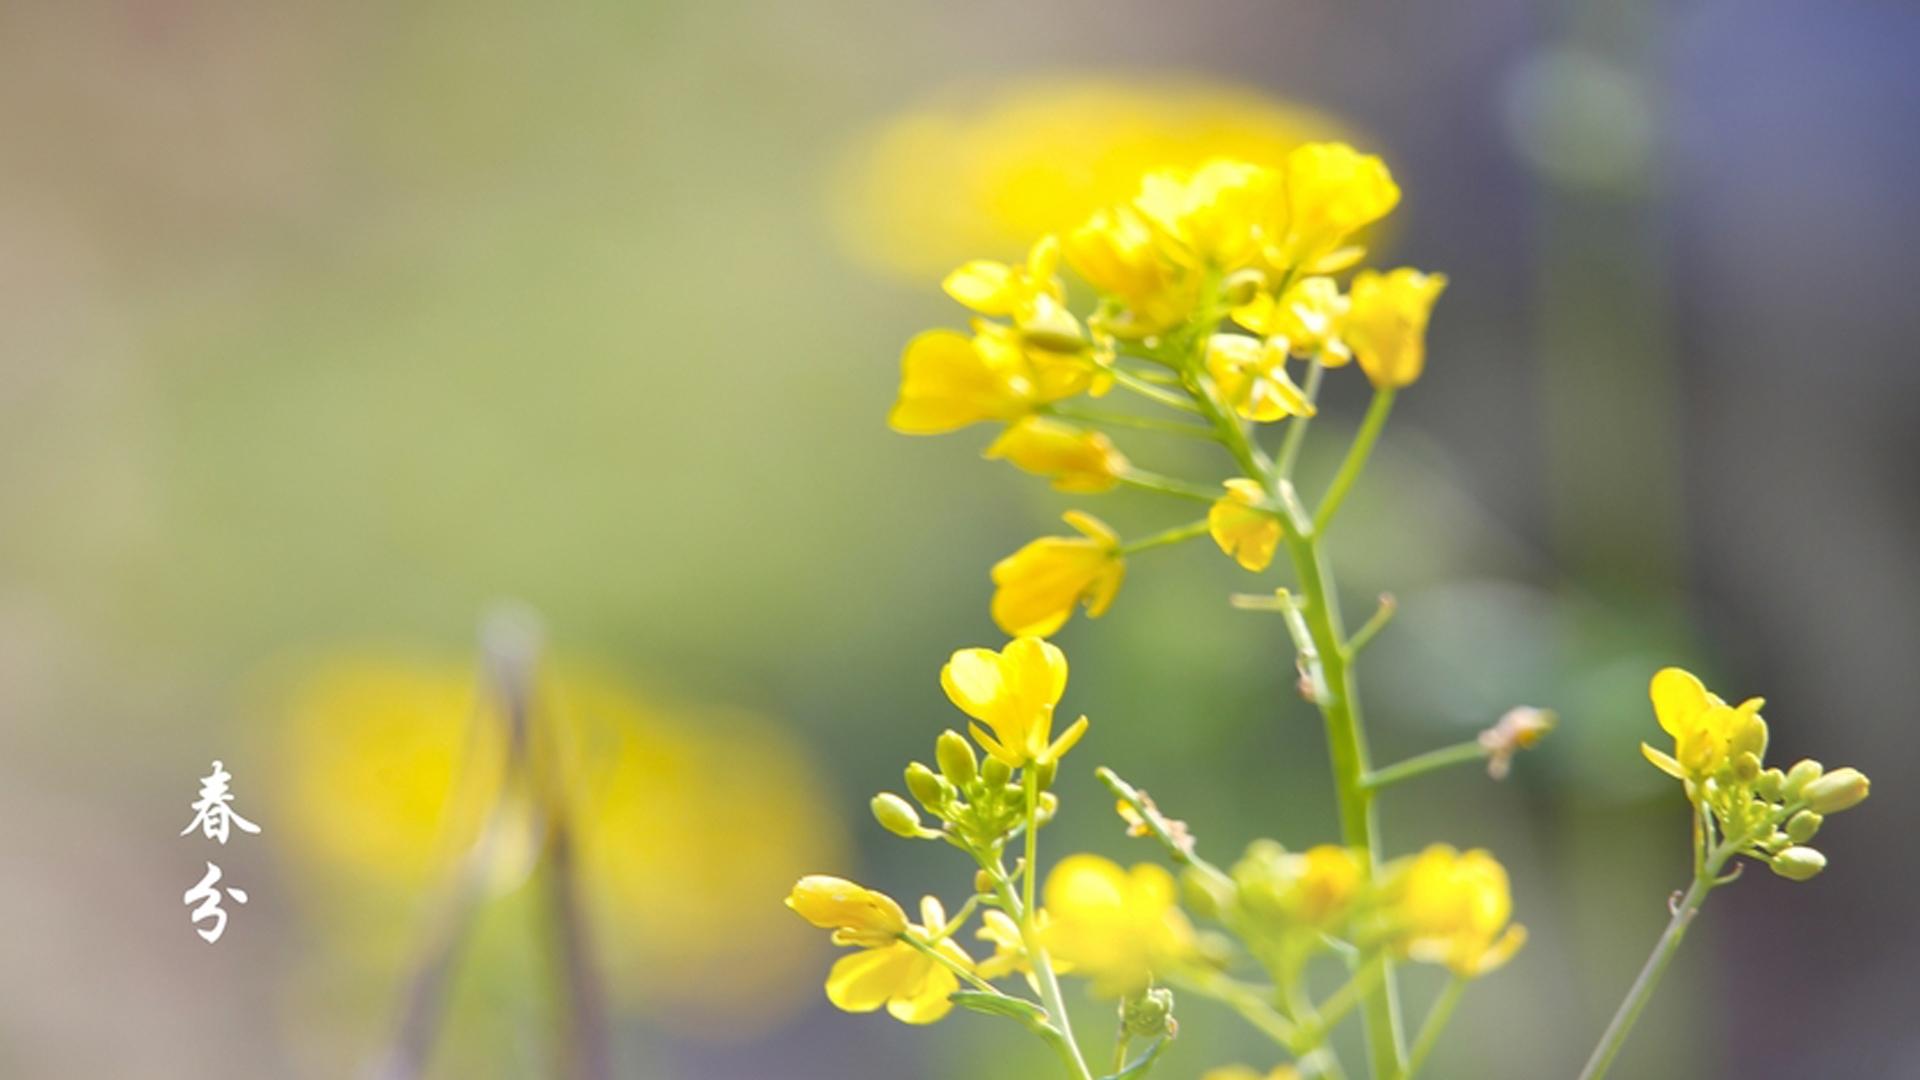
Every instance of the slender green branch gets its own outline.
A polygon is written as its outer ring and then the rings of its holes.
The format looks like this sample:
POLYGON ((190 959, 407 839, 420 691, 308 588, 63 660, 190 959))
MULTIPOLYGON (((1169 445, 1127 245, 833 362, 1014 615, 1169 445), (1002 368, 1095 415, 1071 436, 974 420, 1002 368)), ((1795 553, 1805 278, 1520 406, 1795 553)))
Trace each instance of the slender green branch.
POLYGON ((1423 753, 1395 764, 1371 771, 1363 778, 1366 789, 1374 791, 1432 772, 1458 765, 1484 760, 1489 754, 1488 748, 1475 739, 1462 742, 1423 753))
POLYGON ((1453 1012, 1467 984, 1467 980, 1456 976, 1449 981, 1429 1010, 1415 1041, 1404 1070, 1399 1074, 1399 1080, 1412 1080, 1425 1062, 1451 1018, 1453 1012))
POLYGON ((1208 972, 1200 974, 1185 974, 1169 977, 1169 981, 1178 988, 1228 1006, 1250 1024, 1289 1052, 1294 1052, 1301 1028, 1284 1017, 1269 1004, 1267 996, 1258 989, 1219 973, 1208 972))
POLYGON ((1178 526, 1120 545, 1119 554, 1129 555, 1152 548, 1174 544, 1205 534, 1209 531, 1209 523, 1205 518, 1178 526))
POLYGON ((1216 866, 1199 855, 1190 836, 1177 835, 1170 829, 1168 820, 1142 791, 1134 787, 1109 768, 1102 766, 1096 770, 1096 776, 1114 795, 1116 799, 1131 808, 1144 826, 1163 846, 1170 858, 1176 862, 1192 866, 1211 877, 1226 879, 1227 875, 1216 866))
POLYGON ((1199 408, 1187 397, 1173 392, 1117 367, 1108 367, 1107 371, 1111 374, 1116 384, 1160 405, 1187 413, 1199 413, 1199 408))
POLYGON ((899 939, 933 959, 948 969, 962 980, 981 992, 1000 997, 1010 997, 1008 995, 967 968, 944 954, 930 943, 912 934, 900 934, 899 939))
POLYGON ((1352 635, 1342 648, 1347 658, 1351 662, 1391 620, 1397 611, 1397 603, 1392 595, 1384 593, 1380 597, 1375 612, 1361 628, 1352 635))
POLYGON ((1324 533, 1354 483, 1364 468, 1392 407, 1396 392, 1391 388, 1376 390, 1367 412, 1342 464, 1322 501, 1314 520, 1315 532, 1324 533))
POLYGON ((1186 422, 1139 416, 1123 413, 1094 410, 1063 404, 1054 404, 1043 410, 1051 415, 1088 424, 1164 433, 1212 441, 1217 439, 1214 429, 1186 422))
MULTIPOLYGON (((1294 417, 1289 422, 1275 466, 1275 473, 1279 478, 1291 479, 1312 417, 1294 417)), ((1304 396, 1309 403, 1316 403, 1324 375, 1325 368, 1316 357, 1309 367, 1303 389, 1304 396)))
POLYGON ((1222 496, 1222 492, 1216 489, 1210 489, 1181 480, 1137 469, 1130 468, 1117 477, 1120 483, 1134 488, 1212 504, 1222 496))
MULTIPOLYGON (((1580 1075, 1579 1080, 1599 1080, 1604 1077, 1659 983, 1708 893, 1714 886, 1710 876, 1697 873, 1688 890, 1674 907, 1672 917, 1580 1075)), ((1717 874, 1719 868, 1716 864, 1712 869, 1717 874)))
POLYGON ((1079 1080, 1093 1080, 1093 1075, 1075 1038, 1058 979, 1038 932, 1035 909, 1035 882, 1037 877, 1038 773, 1030 766, 1023 771, 1026 840, 1022 903, 1016 903, 1010 883, 1003 874, 998 881, 1003 902, 1014 911, 1025 949, 1053 1029, 1059 1034, 1064 1058, 1079 1080))

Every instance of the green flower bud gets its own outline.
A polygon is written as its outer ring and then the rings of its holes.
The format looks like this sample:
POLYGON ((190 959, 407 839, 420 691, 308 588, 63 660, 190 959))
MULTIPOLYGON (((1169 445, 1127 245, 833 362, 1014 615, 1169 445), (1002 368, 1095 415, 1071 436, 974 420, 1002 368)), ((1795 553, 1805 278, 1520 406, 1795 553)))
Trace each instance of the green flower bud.
POLYGON ((923 833, 920 816, 904 798, 889 792, 884 792, 875 796, 870 803, 874 816, 881 826, 896 835, 906 838, 920 838, 923 833))
POLYGON ((1766 768, 1755 781, 1755 794, 1770 802, 1779 802, 1784 794, 1785 775, 1779 768, 1766 768))
POLYGON ((1803 846, 1792 846, 1772 857, 1769 866, 1778 875, 1794 881, 1806 881, 1820 873, 1826 867, 1826 857, 1816 849, 1803 846))
POLYGON ((1729 754, 1737 759, 1741 755, 1750 753, 1757 759, 1763 758, 1768 742, 1768 728, 1764 720, 1755 714, 1750 721, 1733 734, 1729 744, 1729 754))
POLYGON ((954 792, 931 769, 919 762, 913 762, 906 768, 904 776, 906 786, 910 794, 931 812, 939 814, 952 798, 954 792))
POLYGON ((1039 795, 1036 805, 1036 825, 1047 825, 1054 817, 1057 811, 1059 803, 1058 797, 1050 792, 1044 792, 1039 795))
POLYGON ((1760 842, 1761 848, 1771 855, 1777 854, 1793 844, 1793 839, 1784 831, 1775 830, 1767 838, 1760 842))
POLYGON ((1733 771, 1735 776, 1740 782, 1750 784, 1757 780, 1762 770, 1759 757, 1751 752, 1743 752, 1733 761, 1733 771))
POLYGON ((1048 761, 1031 767, 1035 769, 1038 787, 1043 791, 1051 787, 1057 773, 1058 761, 1048 761))
POLYGON ((981 767, 981 775, 984 781, 991 787, 999 787, 1007 785, 1012 777, 1012 768, 998 758, 989 756, 981 767))
POLYGON ((1785 776, 1782 797, 1788 801, 1794 801, 1799 799, 1804 788, 1810 783, 1821 776, 1823 769, 1819 762, 1809 759, 1803 759, 1792 766, 1785 776))
POLYGON ((1223 300, 1231 307, 1240 307, 1250 303, 1258 296, 1265 283, 1264 276, 1259 271, 1251 269, 1243 269, 1227 276, 1222 283, 1223 300))
POLYGON ((1787 823, 1785 832, 1794 844, 1804 844, 1816 834, 1824 819, 1821 814, 1808 810, 1804 810, 1795 814, 1787 823))
POLYGON ((1174 1003, 1172 991, 1162 986, 1145 990, 1140 996, 1124 1001, 1121 1007, 1123 1028, 1129 1034, 1138 1038, 1153 1038, 1173 1035, 1175 1024, 1172 1015, 1174 1003))
POLYGON ((944 777, 957 787, 964 788, 975 780, 978 774, 978 763, 974 752, 966 738, 957 732, 949 730, 942 733, 936 741, 936 760, 944 777))
POLYGON ((1806 785, 1801 794, 1815 812, 1822 814, 1837 813, 1857 805, 1869 796, 1870 780, 1857 769, 1845 767, 1824 775, 1806 785))

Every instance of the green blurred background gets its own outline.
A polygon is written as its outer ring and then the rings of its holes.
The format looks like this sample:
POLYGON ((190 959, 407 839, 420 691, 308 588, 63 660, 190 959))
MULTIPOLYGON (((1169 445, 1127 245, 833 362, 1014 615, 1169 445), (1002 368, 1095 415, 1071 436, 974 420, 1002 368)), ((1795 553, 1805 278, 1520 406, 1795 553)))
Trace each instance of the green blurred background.
MULTIPOLYGON (((935 121, 1091 85, 1123 129, 1142 99, 1211 102, 1250 127, 1329 124, 1386 157, 1408 193, 1381 258, 1448 272, 1427 377, 1408 395, 1342 530, 1338 556, 1353 607, 1390 588, 1402 606, 1363 674, 1381 761, 1466 736, 1518 702, 1556 708, 1564 726, 1502 786, 1468 770, 1389 797, 1383 824, 1395 851, 1438 839, 1493 848, 1509 866, 1530 946, 1467 998, 1434 1076, 1572 1076, 1661 926, 1688 859, 1685 804, 1635 750, 1654 730, 1643 688, 1661 663, 1684 663, 1733 696, 1766 695, 1779 760, 1810 754, 1872 772, 1877 795, 1824 838, 1832 869, 1805 887, 1758 875, 1717 896, 1620 1066, 1633 1077, 1920 1076, 1911 837, 1920 643, 1913 236, 1920 225, 1920 15, 1898 5, 1747 2, 1587 5, 1103 4, 266 5, 168 0, 0 8, 0 697, 0 1074, 25 1077, 357 1076, 385 1052, 437 890, 424 861, 442 805, 411 787, 458 772, 439 744, 395 750, 415 697, 458 731, 481 617, 507 598, 536 608, 586 710, 619 734, 584 748, 606 797, 598 914, 620 1075, 646 1078, 959 1077, 1017 1033, 965 1014, 927 1031, 832 1012, 819 992, 830 950, 777 902, 796 875, 834 869, 902 895, 966 888, 952 860, 883 835, 862 806, 955 719, 935 676, 951 649, 994 642, 985 569, 1070 504, 976 454, 985 437, 906 441, 883 428, 904 340, 960 316, 935 287, 945 260, 1016 254, 1008 207, 935 121), (213 757, 264 834, 217 849, 176 835, 213 757), (254 896, 213 948, 194 938, 178 900, 211 857, 254 896)), ((1279 623, 1223 604, 1252 580, 1200 546, 1141 557, 1112 615, 1060 635, 1075 665, 1066 706, 1095 719, 1048 843, 1136 861, 1089 773, 1104 762, 1147 787, 1221 859, 1262 834, 1302 847, 1334 831, 1318 722, 1296 698, 1279 623)), ((537 1077, 549 1068, 538 906, 509 880, 490 895, 458 972, 434 1076, 537 1077)), ((1196 1005, 1164 1075, 1261 1054, 1248 1033, 1196 1005)), ((1088 145, 1039 125, 1016 147, 1044 178, 1088 145)), ((1324 477, 1330 437, 1359 414, 1347 382, 1305 467, 1324 477)), ((1165 511, 1115 495, 1096 510, 1138 528, 1165 511)))

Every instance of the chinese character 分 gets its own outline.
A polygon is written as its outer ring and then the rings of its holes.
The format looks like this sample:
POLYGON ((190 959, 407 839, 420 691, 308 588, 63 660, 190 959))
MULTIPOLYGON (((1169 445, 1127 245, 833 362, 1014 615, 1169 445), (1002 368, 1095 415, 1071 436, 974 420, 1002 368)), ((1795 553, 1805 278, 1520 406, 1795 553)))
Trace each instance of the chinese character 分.
POLYGON ((259 826, 241 816, 230 806, 233 796, 227 787, 232 775, 224 769, 222 761, 213 760, 212 772, 201 780, 200 799, 191 805, 197 814, 180 835, 185 835, 199 828, 207 838, 214 839, 223 845, 228 841, 230 825, 237 825, 243 832, 259 834, 259 826))
MULTIPOLYGON (((221 877, 221 870, 213 862, 207 862, 205 874, 198 884, 183 894, 183 903, 190 905, 198 903, 191 914, 191 920, 200 936, 209 943, 216 942, 224 932, 228 914, 221 906, 221 889, 216 887, 221 877), (199 924, 211 918, 214 924, 209 928, 200 928, 199 924)), ((243 889, 228 887, 223 891, 237 903, 244 904, 248 901, 248 893, 243 889)))

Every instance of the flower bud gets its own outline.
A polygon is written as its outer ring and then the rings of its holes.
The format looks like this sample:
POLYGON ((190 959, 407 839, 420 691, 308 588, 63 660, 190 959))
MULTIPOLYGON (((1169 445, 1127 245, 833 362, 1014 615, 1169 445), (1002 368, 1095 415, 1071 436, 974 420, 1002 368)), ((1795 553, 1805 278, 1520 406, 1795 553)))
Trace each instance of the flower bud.
POLYGON ((1821 814, 1808 810, 1804 810, 1795 814, 1787 823, 1785 832, 1794 844, 1804 844, 1816 834, 1824 819, 1821 814))
POLYGON ((1044 792, 1039 795, 1036 804, 1036 825, 1044 825, 1050 823, 1057 812, 1059 801, 1058 797, 1050 792, 1044 792))
POLYGON ((1044 791, 1050 788, 1057 774, 1058 763, 1053 759, 1030 766, 1035 769, 1038 788, 1044 791))
POLYGON ((904 775, 906 786, 910 794, 931 812, 938 813, 952 798, 952 790, 930 769, 920 762, 913 762, 907 768, 904 775))
POLYGON ((1139 1038, 1171 1037, 1176 1026, 1172 1016, 1174 1001, 1172 991, 1162 986, 1145 990, 1140 996, 1124 1001, 1121 1008, 1123 1029, 1131 1036, 1139 1038))
POLYGON ((1786 775, 1783 788, 1783 798, 1792 801, 1799 799, 1804 788, 1810 783, 1821 776, 1823 769, 1819 762, 1809 759, 1803 759, 1793 765, 1786 775))
POLYGON ((1258 271, 1250 268, 1234 272, 1226 277, 1222 283, 1222 295, 1225 302, 1231 307, 1241 307, 1252 303, 1258 296, 1265 283, 1264 276, 1258 271))
POLYGON ((1764 720, 1755 713, 1732 734, 1729 744, 1728 754, 1736 759, 1741 755, 1750 753, 1757 759, 1763 758, 1768 742, 1768 729, 1764 720))
POLYGON ((1760 797, 1770 802, 1778 802, 1784 794, 1785 775, 1779 768, 1766 768, 1755 781, 1755 793, 1760 797))
POLYGON ((1760 758, 1750 751, 1739 754, 1733 761, 1733 770, 1737 779, 1744 783, 1754 783, 1762 772, 1760 758))
POLYGON ((1012 777, 1012 767, 997 757, 990 757, 981 765, 981 776, 990 787, 1001 787, 1007 785, 1012 777))
POLYGON ((1793 844, 1793 840, 1785 831, 1775 830, 1766 838, 1760 842, 1760 847, 1770 855, 1776 855, 1793 844))
POLYGON ((974 890, 977 894, 988 895, 993 893, 996 887, 994 879, 985 869, 975 871, 974 890))
POLYGON ((965 738, 957 732, 949 730, 942 733, 936 741, 936 759, 941 773, 956 787, 963 788, 972 783, 978 775, 978 763, 974 751, 965 738))
POLYGON ((1820 873, 1826 867, 1826 857, 1816 849, 1803 846, 1792 846, 1772 857, 1769 866, 1778 875, 1794 881, 1806 881, 1820 873))
POLYGON ((1822 776, 1806 785, 1802 794, 1812 810, 1821 814, 1837 813, 1857 805, 1869 796, 1870 780, 1856 768, 1844 767, 1822 776))
POLYGON ((906 800, 890 792, 883 792, 873 798, 870 805, 874 816, 881 826, 896 835, 906 838, 919 838, 923 831, 919 815, 906 800))

